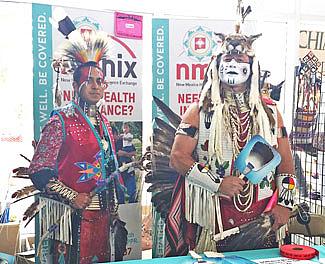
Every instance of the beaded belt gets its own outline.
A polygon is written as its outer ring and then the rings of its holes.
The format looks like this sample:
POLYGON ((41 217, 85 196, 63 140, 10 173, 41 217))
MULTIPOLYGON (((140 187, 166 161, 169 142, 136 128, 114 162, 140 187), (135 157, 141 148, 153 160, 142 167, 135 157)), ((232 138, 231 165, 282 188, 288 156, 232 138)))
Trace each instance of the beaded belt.
POLYGON ((87 210, 98 210, 102 209, 100 207, 99 198, 98 194, 95 194, 92 198, 91 202, 88 207, 84 208, 87 210))

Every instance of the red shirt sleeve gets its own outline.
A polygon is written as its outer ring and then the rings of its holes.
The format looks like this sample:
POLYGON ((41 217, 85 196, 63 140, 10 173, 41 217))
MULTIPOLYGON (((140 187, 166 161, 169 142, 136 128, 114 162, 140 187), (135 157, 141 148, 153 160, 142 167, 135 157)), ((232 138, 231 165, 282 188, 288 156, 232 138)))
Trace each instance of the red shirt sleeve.
POLYGON ((37 146, 32 160, 29 169, 29 174, 33 174, 41 170, 45 169, 56 170, 57 168, 57 160, 59 152, 63 142, 63 129, 62 124, 58 116, 54 115, 48 122, 45 126, 42 131, 41 138, 37 146))

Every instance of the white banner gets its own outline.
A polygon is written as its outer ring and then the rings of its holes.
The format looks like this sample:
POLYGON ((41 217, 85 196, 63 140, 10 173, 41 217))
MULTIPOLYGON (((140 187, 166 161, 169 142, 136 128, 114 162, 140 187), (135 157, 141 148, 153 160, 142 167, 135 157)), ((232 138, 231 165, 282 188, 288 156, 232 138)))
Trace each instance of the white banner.
POLYGON ((141 203, 131 203, 129 204, 120 204, 118 212, 121 220, 126 222, 126 228, 128 231, 128 236, 126 250, 123 260, 141 259, 142 255, 141 244, 141 228, 142 224, 141 213, 142 212, 141 207, 141 203))

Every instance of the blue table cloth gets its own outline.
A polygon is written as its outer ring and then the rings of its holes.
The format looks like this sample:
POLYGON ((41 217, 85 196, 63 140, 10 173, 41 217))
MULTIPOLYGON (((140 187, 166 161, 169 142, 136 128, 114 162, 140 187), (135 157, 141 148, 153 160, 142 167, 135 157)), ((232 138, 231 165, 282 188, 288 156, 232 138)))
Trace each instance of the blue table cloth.
MULTIPOLYGON (((273 248, 271 249, 249 250, 245 251, 227 252, 223 254, 226 256, 236 256, 248 259, 249 260, 274 258, 281 257, 280 253, 279 248, 273 248)), ((141 260, 136 260, 124 261, 120 263, 123 264, 159 264, 192 264, 196 261, 189 256, 182 256, 178 257, 158 258, 151 259, 141 260)), ((320 254, 320 258, 325 258, 325 246, 314 246, 318 250, 320 254)), ((213 261, 215 259, 208 259, 204 258, 205 260, 209 260, 213 261)))

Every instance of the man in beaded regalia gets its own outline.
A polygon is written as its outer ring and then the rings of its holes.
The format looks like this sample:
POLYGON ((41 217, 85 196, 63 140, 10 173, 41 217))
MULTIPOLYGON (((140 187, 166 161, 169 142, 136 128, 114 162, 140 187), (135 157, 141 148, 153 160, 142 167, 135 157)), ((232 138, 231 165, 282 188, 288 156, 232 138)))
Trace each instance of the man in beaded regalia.
POLYGON ((73 79, 74 99, 65 106, 54 110, 48 122, 42 130, 42 134, 29 168, 29 174, 34 184, 42 193, 39 204, 40 222, 40 241, 38 249, 38 253, 42 263, 88 263, 114 261, 111 255, 115 255, 115 260, 121 260, 125 249, 127 232, 124 228, 124 223, 118 220, 115 186, 118 182, 118 167, 115 152, 115 146, 110 125, 106 118, 99 113, 98 104, 103 95, 105 87, 104 74, 98 63, 108 52, 108 40, 106 34, 93 33, 87 41, 81 37, 79 31, 74 31, 58 53, 58 58, 54 63, 54 67, 59 68, 68 61, 73 65, 73 79), (119 244, 114 246, 112 235, 112 228, 120 223, 119 244), (50 258, 44 251, 44 241, 49 241, 49 250, 50 258))
POLYGON ((283 120, 274 102, 269 98, 263 98, 259 88, 259 69, 252 45, 254 41, 259 35, 247 36, 240 33, 240 27, 236 26, 236 33, 228 35, 218 34, 223 41, 221 52, 212 58, 207 70, 199 102, 191 105, 184 115, 177 130, 170 157, 171 166, 180 174, 173 192, 172 204, 167 216, 166 227, 167 244, 165 254, 167 256, 186 254, 190 248, 198 252, 211 251, 228 251, 276 247, 285 234, 285 230, 294 202, 295 181, 293 161, 289 143, 283 120), (234 166, 235 159, 253 135, 260 135, 281 154, 281 162, 275 170, 267 175, 260 184, 253 184, 242 179, 234 166))

